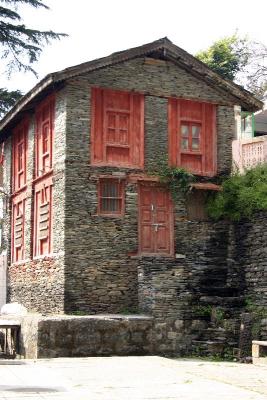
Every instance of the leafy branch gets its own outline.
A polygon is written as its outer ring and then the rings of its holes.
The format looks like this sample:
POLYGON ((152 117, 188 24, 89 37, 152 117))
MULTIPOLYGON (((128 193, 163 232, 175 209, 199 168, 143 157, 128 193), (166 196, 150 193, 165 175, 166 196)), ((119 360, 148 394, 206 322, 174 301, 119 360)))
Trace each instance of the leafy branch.
POLYGON ((165 185, 169 188, 171 194, 174 201, 178 199, 180 193, 185 194, 189 191, 190 187, 190 183, 195 181, 196 177, 185 169, 180 167, 176 167, 168 165, 168 160, 165 158, 160 158, 157 162, 153 169, 149 172, 151 175, 155 175, 159 177, 161 183, 165 185))

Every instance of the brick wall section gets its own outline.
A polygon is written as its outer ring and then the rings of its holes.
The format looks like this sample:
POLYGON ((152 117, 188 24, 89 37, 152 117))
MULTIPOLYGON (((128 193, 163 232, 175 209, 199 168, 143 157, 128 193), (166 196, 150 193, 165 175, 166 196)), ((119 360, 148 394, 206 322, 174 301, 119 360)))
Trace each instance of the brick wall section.
MULTIPOLYGON (((66 100, 64 90, 56 95, 55 125, 54 132, 54 159, 53 168, 54 172, 53 185, 53 254, 35 259, 33 259, 32 250, 32 230, 33 226, 32 215, 33 207, 32 184, 34 165, 34 148, 35 120, 33 115, 30 121, 28 141, 27 184, 27 194, 25 220, 25 261, 16 263, 11 265, 10 246, 8 253, 8 302, 18 301, 30 310, 44 313, 59 312, 64 312, 64 214, 65 200, 64 202, 65 180, 64 168, 65 160, 65 115, 66 109, 65 102, 66 100)), ((11 143, 5 149, 6 162, 10 163, 11 143)), ((10 187, 11 179, 10 174, 5 177, 5 186, 10 187)), ((5 235, 10 235, 10 225, 5 230, 5 235)))
MULTIPOLYGON (((166 62, 158 66, 145 64, 145 59, 136 59, 68 80, 67 89, 67 146, 66 169, 66 215, 65 248, 66 254, 65 307, 66 311, 81 310, 88 312, 118 312, 125 308, 137 308, 137 267, 138 261, 127 256, 128 252, 136 252, 138 248, 137 203, 137 185, 127 183, 126 188, 126 212, 124 218, 108 218, 97 216, 97 180, 100 174, 108 174, 138 172, 132 170, 119 168, 94 168, 89 166, 90 154, 89 150, 91 115, 90 104, 91 86, 96 86, 116 89, 141 91, 145 94, 145 168, 150 169, 158 158, 167 155, 168 143, 167 100, 164 96, 188 97, 208 101, 219 102, 218 115, 219 173, 229 171, 231 164, 231 143, 234 133, 234 115, 231 101, 188 73, 166 62)), ((177 238, 177 248, 180 248, 181 238, 187 234, 187 224, 184 224, 177 238)))

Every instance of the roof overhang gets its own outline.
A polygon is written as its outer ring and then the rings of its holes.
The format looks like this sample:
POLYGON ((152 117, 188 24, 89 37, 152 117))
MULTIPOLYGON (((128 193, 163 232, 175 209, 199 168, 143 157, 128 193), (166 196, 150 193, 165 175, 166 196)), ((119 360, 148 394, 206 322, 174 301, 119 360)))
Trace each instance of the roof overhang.
POLYGON ((112 54, 106 57, 91 61, 56 72, 48 75, 43 79, 18 101, 15 105, 5 116, 0 123, 0 131, 4 134, 9 128, 20 116, 24 112, 31 108, 36 100, 44 95, 59 84, 73 77, 86 73, 130 60, 142 56, 152 56, 167 60, 175 63, 188 71, 193 75, 203 80, 209 85, 219 91, 229 95, 236 100, 236 104, 241 105, 243 109, 253 112, 263 108, 263 103, 242 87, 232 82, 221 77, 200 61, 182 49, 175 45, 167 38, 163 38, 148 44, 112 54))

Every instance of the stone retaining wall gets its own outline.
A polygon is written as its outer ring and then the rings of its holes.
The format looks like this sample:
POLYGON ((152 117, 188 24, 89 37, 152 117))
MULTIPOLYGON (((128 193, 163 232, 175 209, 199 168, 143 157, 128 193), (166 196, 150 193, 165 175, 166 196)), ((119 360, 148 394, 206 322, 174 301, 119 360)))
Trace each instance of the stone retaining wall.
POLYGON ((21 324, 20 345, 22 357, 29 358, 73 357, 86 356, 131 355, 143 355, 152 353, 151 339, 153 319, 147 316, 137 315, 126 316, 120 315, 76 316, 57 316, 43 317, 39 315, 28 315, 20 318, 21 324))

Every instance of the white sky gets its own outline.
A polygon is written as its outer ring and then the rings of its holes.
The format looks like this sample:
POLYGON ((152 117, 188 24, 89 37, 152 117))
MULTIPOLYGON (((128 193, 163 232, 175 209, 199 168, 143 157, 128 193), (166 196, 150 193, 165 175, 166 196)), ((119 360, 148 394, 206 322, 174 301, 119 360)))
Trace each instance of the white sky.
MULTIPOLYGON (((237 29, 239 36, 247 35, 251 39, 267 44, 267 0, 255 0, 251 2, 242 0, 111 0, 44 0, 51 10, 35 9, 24 6, 21 14, 24 18, 24 23, 30 27, 42 30, 52 30, 69 34, 69 38, 64 38, 60 41, 54 41, 45 48, 39 60, 34 66, 39 75, 39 80, 47 74, 83 62, 107 55, 113 52, 144 44, 160 38, 166 36, 173 42, 192 54, 209 46, 216 40, 222 37, 232 35, 237 29)), ((32 88, 38 81, 33 75, 23 73, 12 75, 10 81, 1 71, 0 87, 12 89, 21 89, 24 93, 32 88)))

